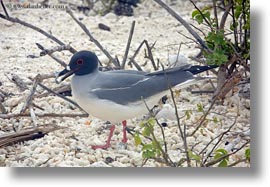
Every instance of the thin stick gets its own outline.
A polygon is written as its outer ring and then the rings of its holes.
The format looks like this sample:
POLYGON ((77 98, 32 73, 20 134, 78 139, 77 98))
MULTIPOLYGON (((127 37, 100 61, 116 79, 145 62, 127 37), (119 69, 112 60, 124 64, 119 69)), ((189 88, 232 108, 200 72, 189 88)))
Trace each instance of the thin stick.
POLYGON ((196 5, 194 2, 195 1, 189 0, 193 5, 195 9, 199 12, 203 19, 205 21, 212 31, 213 31, 212 25, 211 24, 206 18, 202 12, 196 5))
POLYGON ((11 74, 11 80, 6 74, 6 76, 10 81, 14 83, 19 87, 20 91, 22 91, 22 92, 28 89, 28 87, 26 83, 17 75, 15 74, 11 74))
POLYGON ((72 18, 82 29, 89 37, 91 42, 92 41, 104 54, 105 54, 116 67, 119 67, 118 63, 115 60, 109 53, 92 35, 85 25, 76 18, 73 13, 70 9, 67 9, 66 11, 72 18))
MULTIPOLYGON (((14 23, 18 23, 24 26, 32 29, 44 35, 50 39, 54 41, 60 45, 65 45, 64 43, 51 34, 50 34, 43 30, 31 24, 21 20, 18 18, 8 17, 0 13, 0 18, 1 18, 14 23)), ((71 46, 70 51, 71 53, 75 53, 77 51, 72 47, 71 46)))
POLYGON ((191 94, 212 94, 215 92, 212 90, 195 90, 191 91, 191 94))
POLYGON ((186 131, 186 126, 184 123, 184 133, 183 131, 180 124, 180 118, 178 114, 178 111, 174 95, 172 89, 171 83, 164 68, 163 64, 161 64, 162 68, 164 72, 165 78, 166 76, 167 81, 171 96, 175 110, 176 120, 177 118, 177 124, 180 134, 181 137, 183 141, 184 145, 185 152, 186 156, 186 160, 189 168, 190 166, 191 168, 191 162, 188 152, 187 140, 186 131))
POLYGON ((203 162, 202 160, 202 165, 204 165, 207 161, 207 160, 210 156, 214 150, 218 145, 221 141, 225 134, 227 134, 232 128, 236 123, 237 122, 237 118, 236 116, 234 123, 224 132, 217 136, 209 142, 208 143, 201 151, 199 154, 202 154, 213 141, 219 137, 218 141, 215 144, 212 148, 210 152, 209 152, 207 156, 204 160, 203 162))
POLYGON ((153 0, 157 3, 162 7, 170 14, 182 24, 189 32, 200 44, 201 46, 207 50, 209 50, 209 49, 205 43, 201 38, 190 26, 185 20, 172 9, 161 0, 153 0))
POLYGON ((215 19, 216 29, 219 30, 219 23, 218 19, 217 10, 216 0, 212 0, 213 4, 214 12, 215 19))
POLYGON ((247 141, 239 148, 235 151, 233 152, 222 156, 209 162, 206 164, 205 163, 205 167, 208 167, 213 165, 223 160, 236 153, 242 149, 249 143, 250 143, 250 140, 247 141))
POLYGON ((5 134, 0 136, 0 147, 1 147, 24 141, 31 140, 42 137, 50 132, 61 129, 65 128, 63 127, 58 126, 54 125, 49 124, 45 125, 41 125, 36 127, 29 128, 26 128, 18 132, 8 133, 5 134))
MULTIPOLYGON (((48 54, 49 56, 62 66, 65 67, 66 67, 66 63, 60 59, 59 59, 52 54, 48 54)), ((36 45, 37 45, 39 49, 43 50, 47 50, 43 47, 45 46, 40 45, 42 44, 36 43, 36 45)))
POLYGON ((54 47, 50 49, 45 49, 40 52, 40 56, 44 56, 48 54, 51 54, 55 52, 60 52, 66 50, 70 50, 71 47, 70 44, 66 44, 68 45, 62 45, 54 47))
POLYGON ((152 50, 150 49, 152 49, 149 45, 147 40, 145 40, 145 44, 148 52, 148 57, 150 60, 152 64, 155 71, 158 70, 158 69, 155 62, 153 57, 152 50))
POLYGON ((2 7, 7 17, 9 18, 9 15, 4 4, 2 0, 0 0, 1 2, 2 7))
POLYGON ((130 46, 134 31, 135 25, 135 23, 137 22, 133 21, 131 27, 129 35, 128 40, 126 47, 125 53, 123 59, 121 67, 121 69, 124 69, 125 65, 127 59, 130 46))
POLYGON ((33 98, 35 92, 38 84, 40 82, 40 78, 39 74, 35 77, 34 82, 32 88, 31 88, 29 96, 28 96, 24 105, 21 111, 20 112, 20 113, 24 113, 29 106, 31 105, 33 98))
POLYGON ((136 68, 140 71, 142 71, 142 68, 135 62, 135 58, 139 52, 141 48, 145 42, 147 40, 143 40, 138 47, 131 58, 130 57, 130 62, 129 60, 128 64, 132 64, 131 63, 135 65, 136 68))
MULTIPOLYGON (((188 152, 187 140, 186 135, 186 126, 184 123, 184 133, 182 130, 180 123, 180 119, 178 113, 178 111, 175 99, 171 86, 169 82, 169 79, 168 81, 170 92, 173 102, 175 110, 175 114, 177 119, 177 125, 180 132, 180 134, 184 143, 184 147, 186 156, 186 160, 189 168, 190 166, 191 168, 191 163, 190 158, 188 152)), ((166 75, 165 71, 164 72, 166 75)))
MULTIPOLYGON (((34 114, 38 117, 61 117, 59 118, 66 117, 74 118, 77 117, 88 117, 89 115, 85 113, 74 113, 70 114, 70 113, 65 114, 49 113, 36 113, 34 114)), ((20 117, 18 118, 25 117, 31 117, 29 112, 24 112, 26 113, 21 113, 13 114, 15 113, 4 114, 0 114, 0 118, 5 119, 17 118, 20 117)))
POLYGON ((40 83, 38 85, 43 88, 43 89, 48 91, 65 100, 71 103, 75 106, 79 108, 80 109, 85 112, 85 110, 84 110, 75 102, 60 94, 50 89, 44 85, 40 83))

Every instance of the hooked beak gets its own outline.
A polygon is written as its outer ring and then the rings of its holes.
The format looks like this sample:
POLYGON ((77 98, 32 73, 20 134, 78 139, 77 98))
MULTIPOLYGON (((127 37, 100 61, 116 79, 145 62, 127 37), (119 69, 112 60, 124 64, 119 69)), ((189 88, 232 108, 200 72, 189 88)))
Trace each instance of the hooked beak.
POLYGON ((57 73, 56 76, 56 83, 58 84, 63 81, 67 78, 72 75, 79 70, 79 67, 73 70, 71 70, 69 66, 65 66, 67 67, 62 71, 57 73))

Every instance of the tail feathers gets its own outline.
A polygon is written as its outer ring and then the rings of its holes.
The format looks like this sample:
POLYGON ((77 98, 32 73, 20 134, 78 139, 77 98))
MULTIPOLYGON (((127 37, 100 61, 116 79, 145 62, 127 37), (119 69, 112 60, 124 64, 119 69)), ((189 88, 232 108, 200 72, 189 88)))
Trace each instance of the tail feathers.
POLYGON ((198 74, 205 71, 219 67, 216 65, 212 65, 204 66, 194 65, 196 66, 191 66, 191 67, 185 70, 185 71, 189 71, 190 72, 194 75, 198 74))

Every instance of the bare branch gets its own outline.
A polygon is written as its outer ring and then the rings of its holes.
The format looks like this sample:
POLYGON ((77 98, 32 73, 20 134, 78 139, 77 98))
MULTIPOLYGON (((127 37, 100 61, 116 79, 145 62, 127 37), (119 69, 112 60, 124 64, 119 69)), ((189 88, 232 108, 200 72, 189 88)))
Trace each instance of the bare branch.
POLYGON ((62 129, 65 127, 55 126, 57 125, 52 125, 46 124, 48 125, 43 125, 31 128, 27 128, 22 130, 18 132, 8 133, 0 136, 0 147, 2 147, 16 143, 24 141, 31 140, 43 137, 44 135, 56 130, 62 129))
MULTIPOLYGON (((89 115, 85 113, 71 113, 73 114, 68 113, 64 114, 50 113, 36 113, 35 115, 38 117, 61 117, 59 118, 68 117, 72 118, 79 117, 88 117, 89 115)), ((24 112, 26 113, 21 113, 13 114, 15 113, 4 114, 0 114, 0 118, 5 119, 17 118, 26 117, 31 117, 29 112, 24 112)))
POLYGON ((3 0, 0 0, 2 7, 7 17, 9 18, 9 15, 3 2, 3 0))
MULTIPOLYGON (((44 35, 50 39, 54 41, 60 45, 65 45, 65 43, 64 43, 51 34, 50 34, 47 32, 31 24, 21 20, 18 18, 8 17, 0 13, 0 18, 1 18, 14 23, 18 23, 24 26, 32 29, 44 35)), ((72 47, 70 47, 70 51, 71 53, 75 53, 77 51, 72 47)))
MULTIPOLYGON (((62 66, 65 67, 66 67, 66 63, 60 59, 59 59, 52 54, 48 53, 49 56, 62 66)), ((42 51, 46 50, 41 44, 37 43, 36 44, 40 50, 41 49, 42 51)))
POLYGON ((87 35, 88 37, 89 35, 90 41, 91 41, 105 54, 116 67, 120 67, 120 66, 116 61, 109 53, 92 35, 85 25, 80 21, 76 18, 70 9, 67 9, 66 11, 72 18, 82 29, 87 35))
POLYGON ((32 104, 33 97, 36 90, 37 86, 40 81, 40 78, 39 73, 35 78, 33 84, 32 88, 31 88, 29 96, 28 96, 24 105, 20 112, 20 113, 24 113, 28 107, 32 104))
POLYGON ((207 50, 209 50, 209 49, 205 43, 201 38, 190 26, 185 20, 172 9, 161 0, 153 0, 161 6, 176 19, 184 26, 195 39, 199 42, 201 46, 207 50))
POLYGON ((134 32, 135 24, 137 22, 133 21, 131 27, 128 40, 125 52, 122 63, 121 68, 122 69, 124 69, 125 65, 127 59, 130 46, 132 38, 134 32))
POLYGON ((69 52, 71 48, 70 44, 66 44, 68 45, 63 45, 54 47, 50 49, 45 49, 40 52, 40 56, 44 56, 48 54, 49 55, 55 52, 59 52, 65 50, 69 50, 69 52))

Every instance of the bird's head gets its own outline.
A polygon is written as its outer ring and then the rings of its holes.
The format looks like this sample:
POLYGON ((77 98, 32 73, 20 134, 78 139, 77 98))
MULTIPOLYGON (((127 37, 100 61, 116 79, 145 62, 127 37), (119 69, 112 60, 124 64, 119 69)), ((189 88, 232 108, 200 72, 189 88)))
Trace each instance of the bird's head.
POLYGON ((60 82, 64 80, 70 76, 74 74, 77 76, 81 76, 89 74, 93 72, 97 71, 98 67, 98 59, 96 55, 92 52, 88 51, 79 51, 73 55, 69 63, 64 70, 58 73, 56 79, 57 77, 57 82, 60 82))

